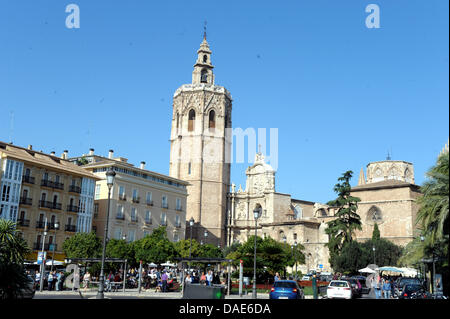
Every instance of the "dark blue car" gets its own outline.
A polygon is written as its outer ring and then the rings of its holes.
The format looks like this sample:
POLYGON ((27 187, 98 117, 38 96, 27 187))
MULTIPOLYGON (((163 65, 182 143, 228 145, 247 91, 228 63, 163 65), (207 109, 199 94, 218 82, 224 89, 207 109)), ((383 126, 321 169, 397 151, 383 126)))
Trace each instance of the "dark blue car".
POLYGON ((298 285, 296 281, 290 280, 279 280, 274 283, 274 284, 269 295, 270 300, 271 299, 304 299, 304 295, 303 291, 298 285))

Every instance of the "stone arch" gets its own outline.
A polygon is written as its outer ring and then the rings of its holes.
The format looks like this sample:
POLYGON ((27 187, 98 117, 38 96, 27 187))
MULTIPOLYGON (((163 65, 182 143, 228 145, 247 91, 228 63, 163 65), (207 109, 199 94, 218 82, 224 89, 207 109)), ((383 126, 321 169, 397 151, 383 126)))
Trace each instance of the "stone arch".
POLYGON ((388 170, 388 175, 387 173, 388 179, 395 180, 399 180, 401 178, 400 173, 396 166, 394 165, 392 165, 388 170))
POLYGON ((381 210, 378 206, 374 205, 372 205, 367 212, 367 216, 366 219, 367 223, 371 224, 375 224, 375 223, 379 224, 383 222, 383 215, 381 210))
POLYGON ((406 182, 411 183, 412 183, 412 175, 411 170, 407 167, 404 172, 404 178, 406 182))

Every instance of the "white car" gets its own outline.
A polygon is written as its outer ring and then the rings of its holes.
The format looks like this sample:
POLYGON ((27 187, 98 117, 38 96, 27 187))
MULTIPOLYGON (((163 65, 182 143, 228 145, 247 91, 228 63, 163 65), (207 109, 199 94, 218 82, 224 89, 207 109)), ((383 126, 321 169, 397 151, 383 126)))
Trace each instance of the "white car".
POLYGON ((327 297, 328 299, 339 298, 348 299, 352 299, 352 289, 349 282, 348 281, 338 280, 332 280, 329 284, 327 288, 327 297))

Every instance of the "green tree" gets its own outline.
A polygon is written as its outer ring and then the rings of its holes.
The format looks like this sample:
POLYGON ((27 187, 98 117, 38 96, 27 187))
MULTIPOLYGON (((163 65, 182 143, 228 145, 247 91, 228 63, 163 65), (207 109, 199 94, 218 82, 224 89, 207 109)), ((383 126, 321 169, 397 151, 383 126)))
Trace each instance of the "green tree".
POLYGON ((333 269, 338 272, 346 275, 350 275, 357 274, 357 270, 365 267, 370 263, 370 252, 373 248, 371 246, 369 250, 360 243, 356 241, 352 241, 352 242, 345 244, 340 253, 335 260, 335 264, 333 269))
POLYGON ((151 235, 147 235, 147 236, 135 242, 134 245, 135 255, 136 261, 142 260, 145 263, 149 263, 151 262, 159 264, 163 263, 167 261, 173 261, 179 256, 177 252, 173 243, 169 241, 166 231, 166 227, 160 226, 153 231, 151 235))
POLYGON ((337 218, 328 222, 326 232, 329 236, 329 242, 327 243, 330 253, 330 265, 334 268, 336 258, 340 253, 344 245, 352 242, 354 231, 362 229, 360 217, 356 212, 358 207, 357 204, 360 200, 359 198, 351 196, 351 186, 349 181, 352 177, 353 171, 346 171, 342 177, 338 178, 339 183, 335 185, 334 190, 338 195, 336 199, 328 202, 328 205, 335 207, 338 209, 335 215, 337 218))
POLYGON ((211 258, 221 258, 223 257, 223 253, 222 250, 218 247, 214 245, 210 244, 204 244, 200 246, 200 257, 211 258))
POLYGON ((101 257, 103 244, 101 240, 98 238, 94 232, 89 233, 78 233, 71 237, 65 240, 63 244, 63 251, 68 258, 94 258, 101 257))
POLYGON ((10 220, 0 219, 0 299, 9 299, 18 297, 23 289, 27 287, 27 277, 23 265, 25 257, 30 251, 25 241, 18 234, 16 230, 16 224, 10 220))
POLYGON ((402 253, 402 247, 397 245, 386 239, 382 238, 374 241, 371 240, 367 241, 362 244, 363 249, 368 253, 369 258, 366 265, 373 263, 373 247, 375 247, 375 263, 380 266, 397 266, 399 263, 399 259, 402 253))
POLYGON ((375 241, 380 239, 380 232, 378 226, 378 224, 376 223, 374 223, 374 227, 372 235, 372 241, 375 241))
POLYGON ((192 246, 191 246, 191 242, 188 238, 188 240, 184 239, 186 240, 181 240, 175 243, 175 248, 177 252, 178 255, 182 258, 189 258, 189 251, 191 247, 191 255, 192 258, 199 257, 203 257, 205 256, 201 256, 201 246, 197 240, 193 239, 192 240, 192 246))
MULTIPOLYGON (((273 276, 277 272, 282 272, 286 266, 294 264, 294 259, 292 251, 290 247, 274 240, 270 237, 263 238, 257 237, 256 250, 256 272, 258 281, 269 276, 273 276)), ((227 258, 234 260, 233 264, 238 267, 240 260, 243 260, 243 266, 244 276, 253 277, 254 265, 254 236, 250 236, 247 241, 237 246, 236 250, 228 254, 227 258)), ((297 245, 297 262, 300 264, 304 263, 305 257, 301 250, 305 248, 301 245, 297 245)))

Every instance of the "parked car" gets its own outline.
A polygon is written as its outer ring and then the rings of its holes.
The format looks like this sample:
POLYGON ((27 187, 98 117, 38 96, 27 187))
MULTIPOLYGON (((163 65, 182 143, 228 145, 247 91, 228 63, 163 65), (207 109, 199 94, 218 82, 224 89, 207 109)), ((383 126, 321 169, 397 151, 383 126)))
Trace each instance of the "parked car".
POLYGON ((331 275, 320 275, 319 277, 319 281, 330 282, 332 280, 333 276, 331 275))
POLYGON ((422 284, 405 284, 402 288, 402 292, 399 296, 399 299, 413 299, 411 298, 417 299, 421 299, 429 297, 425 289, 422 284))
POLYGON ((344 280, 332 280, 329 284, 327 288, 327 297, 328 299, 339 298, 348 299, 352 299, 353 292, 352 291, 351 285, 348 281, 344 280))
POLYGON ((360 276, 356 276, 350 277, 356 279, 360 282, 361 286, 361 293, 364 294, 369 294, 370 290, 370 287, 367 287, 367 278, 365 276, 359 275, 360 276))
POLYGON ((401 296, 403 289, 404 286, 408 284, 422 285, 422 283, 419 278, 399 277, 394 283, 394 294, 399 297, 401 296))
POLYGON ((279 280, 274 283, 269 296, 270 299, 304 299, 304 295, 303 290, 299 286, 296 281, 290 280, 279 280))
POLYGON ((350 283, 352 290, 353 297, 357 297, 357 298, 361 297, 362 293, 362 286, 358 279, 352 278, 348 278, 344 280, 347 281, 350 283))
POLYGON ((304 275, 301 280, 304 281, 310 281, 312 279, 312 275, 304 275))

